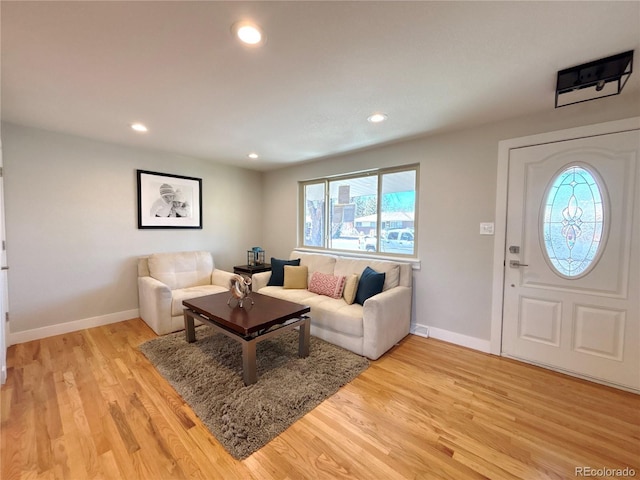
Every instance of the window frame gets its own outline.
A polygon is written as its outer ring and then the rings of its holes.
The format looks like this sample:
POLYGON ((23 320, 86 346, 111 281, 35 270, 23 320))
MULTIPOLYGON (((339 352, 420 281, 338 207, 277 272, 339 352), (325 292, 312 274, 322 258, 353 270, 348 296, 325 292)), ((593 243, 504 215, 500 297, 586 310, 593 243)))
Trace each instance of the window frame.
MULTIPOLYGON (((412 164, 399 166, 368 170, 298 181, 298 229, 297 248, 317 251, 336 252, 358 255, 412 259, 417 259, 419 194, 420 173, 419 164, 412 164), (370 176, 377 176, 376 209, 377 217, 375 231, 376 250, 372 252, 365 249, 357 250, 330 247, 331 239, 331 199, 330 186, 332 182, 361 178, 370 176), (412 254, 381 251, 381 244, 383 225, 381 212, 383 197, 383 179, 385 175, 403 172, 415 172, 413 223, 412 231, 414 243, 412 254), (322 230, 322 246, 305 245, 307 222, 306 188, 312 185, 324 185, 324 216, 322 230)), ((393 229, 402 229, 402 227, 393 227, 393 229)))

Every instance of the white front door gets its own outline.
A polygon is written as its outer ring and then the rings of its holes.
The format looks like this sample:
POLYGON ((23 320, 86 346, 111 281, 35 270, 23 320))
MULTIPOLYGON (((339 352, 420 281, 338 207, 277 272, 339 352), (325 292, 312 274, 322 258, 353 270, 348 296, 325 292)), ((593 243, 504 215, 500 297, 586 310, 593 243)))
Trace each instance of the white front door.
POLYGON ((580 376, 640 391, 640 187, 638 159, 640 148, 640 130, 623 132, 512 149, 509 154, 509 161, 503 317, 502 354, 580 376))

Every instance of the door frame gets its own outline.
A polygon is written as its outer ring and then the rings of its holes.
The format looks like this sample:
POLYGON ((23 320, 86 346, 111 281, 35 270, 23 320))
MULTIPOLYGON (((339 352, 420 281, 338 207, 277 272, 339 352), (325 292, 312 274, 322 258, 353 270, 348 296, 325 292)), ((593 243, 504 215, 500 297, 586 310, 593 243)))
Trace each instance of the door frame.
POLYGON ((2 141, 0 136, 0 242, 3 242, 0 246, 0 267, 3 267, 0 271, 0 368, 0 385, 6 384, 7 376, 7 347, 8 325, 7 321, 8 303, 8 278, 6 264, 6 244, 4 206, 4 181, 2 147, 2 141))
POLYGON ((640 129, 640 117, 632 117, 630 118, 550 132, 500 141, 498 147, 498 159, 496 197, 495 228, 493 262, 491 324, 490 353, 496 355, 501 355, 502 337, 504 290, 506 237, 507 225, 507 201, 510 151, 514 149, 595 136, 640 129))

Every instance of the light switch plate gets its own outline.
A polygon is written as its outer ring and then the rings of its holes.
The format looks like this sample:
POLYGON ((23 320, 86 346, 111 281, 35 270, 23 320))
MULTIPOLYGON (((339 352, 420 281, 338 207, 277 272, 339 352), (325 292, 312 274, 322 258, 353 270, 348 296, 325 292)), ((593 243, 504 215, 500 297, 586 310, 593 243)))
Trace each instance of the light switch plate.
POLYGON ((480 223, 480 234, 483 235, 493 235, 494 233, 494 223, 492 222, 489 222, 485 223, 480 223))

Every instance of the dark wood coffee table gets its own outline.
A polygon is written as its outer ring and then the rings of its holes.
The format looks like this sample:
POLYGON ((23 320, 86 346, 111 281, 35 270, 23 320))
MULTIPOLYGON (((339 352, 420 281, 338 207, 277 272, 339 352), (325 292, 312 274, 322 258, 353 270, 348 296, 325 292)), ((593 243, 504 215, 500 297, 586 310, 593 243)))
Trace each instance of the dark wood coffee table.
POLYGON ((244 307, 240 308, 234 300, 228 305, 228 301, 231 296, 231 292, 224 292, 183 301, 186 339, 190 343, 195 342, 194 318, 212 327, 216 330, 241 343, 243 363, 243 379, 246 386, 257 382, 256 357, 256 343, 299 327, 299 358, 308 357, 310 340, 310 319, 305 314, 310 312, 310 307, 256 293, 249 296, 254 303, 245 300, 244 307), (270 329, 278 325, 278 328, 270 329))

